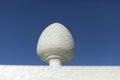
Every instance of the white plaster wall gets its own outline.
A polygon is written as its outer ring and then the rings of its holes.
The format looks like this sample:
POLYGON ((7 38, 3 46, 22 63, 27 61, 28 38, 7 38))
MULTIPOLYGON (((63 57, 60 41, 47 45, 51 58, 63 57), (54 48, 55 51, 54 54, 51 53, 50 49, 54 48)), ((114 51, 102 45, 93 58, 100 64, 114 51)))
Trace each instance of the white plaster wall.
POLYGON ((120 66, 65 66, 57 67, 41 66, 26 66, 18 65, 20 66, 14 65, 0 65, 0 80, 120 80, 120 66))

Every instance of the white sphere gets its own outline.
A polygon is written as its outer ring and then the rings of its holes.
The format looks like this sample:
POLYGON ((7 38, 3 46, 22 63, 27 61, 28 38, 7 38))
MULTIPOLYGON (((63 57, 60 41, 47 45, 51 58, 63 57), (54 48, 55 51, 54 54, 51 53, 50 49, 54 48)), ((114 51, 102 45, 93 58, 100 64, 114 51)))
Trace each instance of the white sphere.
POLYGON ((49 63, 49 60, 52 59, 59 59, 61 63, 62 64, 70 60, 71 60, 72 56, 73 58, 74 50, 74 42, 72 36, 67 28, 63 25, 59 23, 54 23, 50 25, 42 32, 42 33, 38 41, 37 48, 37 53, 40 58, 44 61, 48 63, 49 63))

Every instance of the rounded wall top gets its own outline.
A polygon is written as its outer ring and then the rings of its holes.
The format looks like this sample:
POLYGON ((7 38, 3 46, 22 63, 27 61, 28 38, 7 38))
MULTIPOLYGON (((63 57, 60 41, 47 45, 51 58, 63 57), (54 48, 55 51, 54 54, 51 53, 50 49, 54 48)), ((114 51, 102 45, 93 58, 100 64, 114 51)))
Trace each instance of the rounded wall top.
POLYGON ((61 64, 63 64, 68 61, 71 60, 72 56, 73 58, 74 50, 74 42, 72 36, 67 28, 63 25, 59 23, 54 23, 50 25, 49 25, 42 33, 38 41, 37 48, 37 53, 40 58, 44 61, 48 63, 49 63, 51 59, 59 59, 61 64))

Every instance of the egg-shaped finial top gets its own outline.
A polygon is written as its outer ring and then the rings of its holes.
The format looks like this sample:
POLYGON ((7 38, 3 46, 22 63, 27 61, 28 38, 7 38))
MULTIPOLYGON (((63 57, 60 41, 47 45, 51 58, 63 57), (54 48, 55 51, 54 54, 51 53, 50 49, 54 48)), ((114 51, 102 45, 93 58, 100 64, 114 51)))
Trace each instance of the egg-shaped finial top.
POLYGON ((58 59, 59 60, 61 64, 63 64, 68 61, 71 60, 72 56, 73 58, 74 50, 74 42, 72 36, 67 28, 63 25, 59 23, 54 23, 50 25, 42 32, 42 33, 38 41, 37 48, 37 53, 40 58, 44 61, 48 63, 50 63, 50 60, 54 59, 58 59))

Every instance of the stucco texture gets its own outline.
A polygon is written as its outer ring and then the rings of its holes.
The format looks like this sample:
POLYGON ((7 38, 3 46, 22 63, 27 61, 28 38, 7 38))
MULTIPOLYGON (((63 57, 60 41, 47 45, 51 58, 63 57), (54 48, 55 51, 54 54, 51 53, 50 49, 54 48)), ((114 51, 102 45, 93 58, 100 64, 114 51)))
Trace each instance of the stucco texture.
POLYGON ((56 67, 46 66, 32 66, 16 65, 0 65, 0 80, 120 80, 120 66, 60 66, 56 67))

